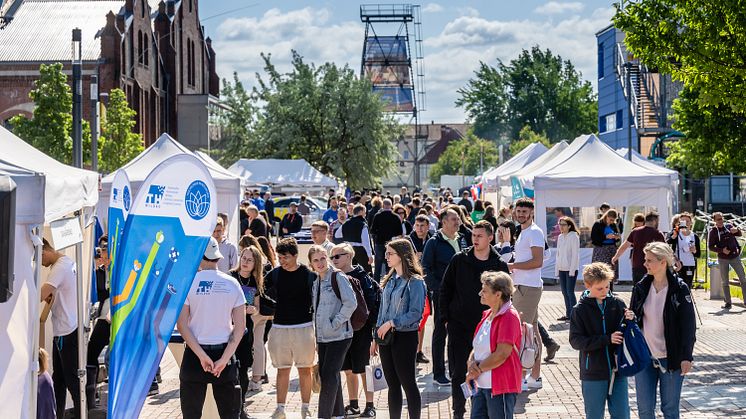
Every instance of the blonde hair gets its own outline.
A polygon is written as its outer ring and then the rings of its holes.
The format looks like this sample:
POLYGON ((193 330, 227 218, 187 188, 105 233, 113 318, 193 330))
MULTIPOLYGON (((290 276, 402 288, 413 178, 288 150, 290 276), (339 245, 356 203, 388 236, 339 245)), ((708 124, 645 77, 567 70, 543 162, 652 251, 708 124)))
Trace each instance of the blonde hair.
MULTIPOLYGON (((396 239, 387 243, 386 247, 393 250, 401 260, 402 266, 402 277, 406 279, 417 279, 422 280, 423 271, 418 258, 409 239, 396 239)), ((388 281, 395 274, 395 269, 391 268, 386 276, 382 280, 380 284, 381 289, 383 289, 388 281)))
POLYGON ((493 293, 500 292, 502 301, 506 302, 510 300, 514 290, 513 281, 510 275, 504 272, 487 271, 487 272, 482 273, 480 280, 483 285, 487 285, 493 293))
POLYGON ((349 243, 343 242, 345 243, 338 244, 332 247, 331 251, 339 250, 343 250, 343 251, 352 255, 354 255, 354 248, 349 243))
POLYGON ((47 351, 43 348, 39 348, 38 358, 39 364, 39 370, 38 374, 40 375, 49 370, 49 356, 47 351))
POLYGON ((614 279, 614 272, 612 268, 607 263, 603 262, 594 262, 585 266, 582 273, 583 275, 583 281, 587 284, 592 284, 600 282, 614 279))
POLYGON ((651 242, 646 245, 643 249, 644 253, 649 253, 654 256, 657 260, 661 261, 665 260, 668 267, 673 266, 674 262, 674 256, 673 251, 670 246, 665 243, 661 242, 651 242))
POLYGON ((328 256, 328 254, 325 248, 319 245, 311 245, 308 251, 308 260, 312 271, 316 271, 315 270, 311 262, 311 260, 314 254, 318 253, 322 253, 328 256))

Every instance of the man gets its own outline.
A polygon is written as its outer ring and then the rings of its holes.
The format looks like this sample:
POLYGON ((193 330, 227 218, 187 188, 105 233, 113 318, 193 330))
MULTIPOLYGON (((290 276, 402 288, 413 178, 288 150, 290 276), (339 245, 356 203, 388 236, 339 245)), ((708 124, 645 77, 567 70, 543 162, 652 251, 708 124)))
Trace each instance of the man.
POLYGON ((421 208, 421 204, 422 202, 420 198, 418 197, 414 197, 411 202, 412 204, 412 208, 407 219, 409 221, 410 225, 414 225, 416 217, 418 216, 421 208))
POLYGON ((254 190, 253 194, 252 203, 254 205, 260 210, 264 210, 265 208, 265 203, 264 199, 262 199, 258 190, 254 190))
POLYGON ((217 223, 212 236, 218 242, 221 255, 225 255, 218 260, 218 270, 227 274, 232 269, 236 267, 238 262, 238 253, 235 245, 227 241, 227 237, 225 235, 225 222, 223 218, 219 216, 217 219, 217 223))
POLYGON ((250 234, 256 237, 266 236, 269 240, 269 232, 265 220, 260 215, 258 208, 254 205, 250 205, 248 208, 247 213, 249 217, 249 225, 247 230, 247 234, 250 234))
POLYGON ((328 209, 323 213, 322 220, 330 224, 338 218, 337 210, 338 212, 338 201, 336 197, 332 197, 330 200, 330 204, 328 209))
POLYGON ((382 207, 374 217, 370 228, 370 232, 373 236, 374 242, 374 280, 379 281, 383 273, 387 271, 386 263, 384 255, 385 253, 385 244, 393 238, 402 236, 402 227, 400 218, 392 210, 392 201, 388 198, 383 200, 382 207))
POLYGON ((297 213, 297 203, 291 202, 289 205, 288 213, 285 214, 280 222, 280 236, 288 236, 301 230, 303 223, 303 217, 297 213))
POLYGON ((211 237, 200 264, 200 269, 194 279, 177 322, 177 327, 186 345, 180 372, 180 401, 182 414, 185 419, 201 418, 206 394, 207 384, 212 384, 213 395, 221 418, 238 418, 242 410, 237 363, 234 354, 246 327, 246 301, 240 285, 233 277, 218 271, 218 261, 223 258, 216 239, 211 237))
POLYGON ((78 366, 78 328, 76 285, 76 265, 70 258, 54 249, 47 240, 43 238, 42 257, 42 266, 51 267, 47 280, 41 287, 41 301, 52 303, 51 312, 53 335, 53 380, 56 403, 56 410, 58 419, 64 419, 67 394, 68 390, 73 400, 75 417, 80 417, 81 411, 80 390, 80 382, 77 374, 78 366))
POLYGON ((323 247, 327 252, 329 255, 331 250, 334 246, 334 244, 328 240, 329 225, 323 221, 315 221, 311 226, 311 237, 314 244, 323 247))
POLYGON ((270 228, 271 228, 276 220, 274 206, 274 202, 271 197, 271 191, 266 191, 264 195, 265 206, 265 210, 270 218, 269 222, 270 228))
POLYGON ((464 207, 469 215, 471 213, 473 209, 473 205, 469 197, 469 192, 467 191, 463 191, 462 195, 462 199, 458 202, 458 205, 464 207))
POLYGON ((418 215, 415 219, 413 232, 409 236, 415 250, 420 259, 422 258, 422 254, 426 243, 433 235, 430 229, 430 219, 425 215, 418 215))
POLYGON ((312 417, 309 406, 311 394, 311 369, 314 363, 316 342, 312 314, 312 285, 317 276, 305 266, 298 263, 298 245, 293 237, 280 239, 276 246, 277 259, 280 265, 265 275, 265 295, 275 302, 275 313, 272 327, 268 340, 268 349, 273 366, 277 368, 276 387, 276 397, 277 405, 271 419, 285 419, 285 405, 288 391, 291 367, 295 366, 298 371, 302 403, 301 414, 303 419, 312 417))
POLYGON ((371 246, 369 231, 365 218, 366 210, 363 204, 358 204, 353 207, 353 217, 346 222, 335 232, 335 236, 345 242, 351 245, 354 251, 354 263, 361 266, 367 273, 371 273, 371 266, 373 263, 373 254, 371 246))
POLYGON ((437 385, 446 386, 450 384, 450 380, 446 377, 445 364, 445 350, 447 331, 445 324, 441 318, 440 295, 440 288, 443 277, 453 255, 468 247, 463 237, 458 232, 462 221, 455 210, 449 208, 441 212, 441 220, 442 228, 431 238, 427 242, 423 250, 422 264, 425 275, 425 279, 431 303, 431 310, 434 320, 434 329, 432 337, 433 378, 437 385))
POLYGON ((646 275, 647 271, 644 265, 644 247, 649 243, 658 241, 665 242, 664 236, 657 228, 659 216, 653 212, 649 212, 645 217, 645 225, 634 229, 630 233, 627 239, 618 249, 612 260, 612 264, 616 264, 623 253, 632 245, 632 260, 631 258, 633 281, 634 286, 646 275))
POLYGON ((368 323, 359 330, 354 332, 351 344, 346 355, 342 368, 345 373, 350 404, 345 407, 345 414, 349 417, 355 416, 364 417, 375 417, 376 413, 373 402, 373 392, 368 390, 365 375, 365 368, 369 363, 373 329, 377 318, 379 289, 370 276, 360 265, 353 265, 353 257, 354 253, 353 246, 347 243, 335 245, 331 252, 331 261, 335 268, 343 272, 352 281, 357 280, 363 292, 369 313, 368 323), (358 402, 358 376, 362 379, 366 400, 365 408, 361 414, 358 402))
POLYGON ((743 294, 742 295, 746 302, 746 277, 740 257, 740 247, 736 238, 742 235, 741 230, 730 224, 725 224, 723 215, 720 211, 713 213, 713 220, 716 226, 709 232, 708 239, 708 248, 712 251, 717 253, 718 265, 721 277, 724 299, 724 305, 721 307, 726 310, 732 307, 729 282, 729 272, 731 266, 738 276, 743 294))
MULTIPOLYGON (((515 243, 514 250, 515 258, 513 263, 508 264, 510 270, 513 274, 513 278, 516 289, 513 295, 513 305, 520 314, 522 321, 533 325, 537 340, 541 339, 538 330, 538 307, 543 289, 543 282, 541 274, 545 244, 544 232, 534 223, 534 204, 532 200, 527 198, 520 198, 515 202, 514 219, 520 224, 521 232, 515 243)), ((524 380, 524 388, 533 389, 542 389, 541 368, 541 346, 540 346, 531 372, 524 380)))
POLYGON ((328 192, 327 204, 328 208, 331 204, 331 199, 335 197, 336 196, 336 192, 335 189, 331 188, 330 188, 328 192))
POLYGON ((340 207, 337 211, 338 219, 329 224, 329 240, 333 242, 334 244, 338 244, 342 242, 342 238, 337 238, 337 231, 339 231, 341 227, 348 219, 348 215, 346 207, 340 207))
POLYGON ((307 203, 307 198, 305 194, 300 195, 300 201, 298 205, 298 211, 302 216, 306 216, 310 214, 311 210, 307 203))
POLYGON ((446 323, 448 336, 448 358, 451 371, 451 378, 453 419, 464 418, 466 400, 460 386, 465 381, 467 361, 472 350, 472 342, 475 330, 481 320, 483 311, 487 308, 480 303, 481 279, 482 273, 488 271, 500 271, 508 273, 508 266, 491 245, 494 234, 493 227, 488 221, 481 220, 474 227, 472 231, 473 246, 465 249, 453 256, 445 272, 441 286, 439 306, 441 319, 446 323))
POLYGON ((394 202, 394 204, 399 203, 403 205, 406 205, 411 202, 411 197, 408 192, 408 190, 406 186, 402 186, 400 192, 400 201, 398 202, 394 202))

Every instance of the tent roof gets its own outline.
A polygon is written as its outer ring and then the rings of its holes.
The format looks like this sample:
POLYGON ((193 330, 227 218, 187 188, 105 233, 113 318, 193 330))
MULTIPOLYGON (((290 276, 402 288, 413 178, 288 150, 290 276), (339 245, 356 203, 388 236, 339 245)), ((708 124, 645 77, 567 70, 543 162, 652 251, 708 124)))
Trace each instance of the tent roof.
POLYGON ((500 177, 509 176, 532 162, 549 150, 542 144, 537 142, 526 147, 510 159, 501 165, 488 171, 482 175, 482 182, 488 181, 487 182, 492 183, 500 177))
POLYGON ((232 178, 236 178, 240 179, 242 185, 244 185, 245 181, 244 179, 236 175, 225 168, 216 161, 206 153, 199 151, 195 151, 194 153, 208 168, 217 172, 223 173, 228 176, 232 178))
MULTIPOLYGON (((644 157, 638 152, 636 150, 632 150, 632 162, 633 162, 654 172, 667 174, 678 177, 678 172, 657 164, 649 160, 644 157)), ((627 159, 627 148, 621 148, 617 150, 616 149, 616 153, 626 159, 627 159)))
MULTIPOLYGON (((40 202, 44 209, 44 221, 49 222, 82 208, 95 206, 98 200, 98 173, 76 168, 64 164, 43 153, 2 127, 0 127, 0 148, 2 152, 0 156, 0 162, 5 163, 0 167, 4 170, 21 172, 21 168, 31 172, 41 173, 46 177, 45 181, 44 194, 40 202)), ((33 198, 39 200, 41 193, 33 198)), ((17 216, 22 216, 21 212, 17 210, 17 216)))
POLYGON ((247 185, 251 185, 264 184, 278 186, 296 186, 321 187, 338 187, 337 180, 323 174, 312 166, 305 159, 284 160, 286 159, 240 159, 227 170, 245 179, 247 185))
POLYGON ((501 176, 500 181, 502 183, 509 182, 511 176, 534 171, 542 168, 549 162, 562 153, 562 152, 570 146, 564 139, 562 141, 554 145, 550 149, 530 163, 515 172, 505 176, 501 176))

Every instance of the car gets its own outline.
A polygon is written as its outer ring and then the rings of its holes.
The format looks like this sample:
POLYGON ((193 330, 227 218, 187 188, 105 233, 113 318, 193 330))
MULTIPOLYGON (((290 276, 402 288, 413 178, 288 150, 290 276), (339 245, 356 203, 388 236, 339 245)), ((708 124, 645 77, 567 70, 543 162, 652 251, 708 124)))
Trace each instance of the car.
MULTIPOLYGON (((322 217, 327 208, 327 204, 318 198, 306 197, 306 203, 310 208, 310 213, 306 216, 303 217, 303 227, 309 227, 314 222, 322 219, 322 217)), ((277 197, 273 198, 274 206, 274 215, 277 219, 281 219, 287 213, 291 202, 300 203, 300 196, 284 196, 282 197, 277 197)))

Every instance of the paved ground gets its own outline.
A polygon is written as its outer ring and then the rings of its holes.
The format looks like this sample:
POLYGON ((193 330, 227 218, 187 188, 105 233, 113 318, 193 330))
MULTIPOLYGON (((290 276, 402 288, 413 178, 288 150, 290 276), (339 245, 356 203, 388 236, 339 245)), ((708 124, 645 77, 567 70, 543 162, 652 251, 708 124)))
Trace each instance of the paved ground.
MULTIPOLYGON (((682 400, 682 418, 746 418, 746 309, 739 304, 727 313, 719 309, 721 302, 709 300, 705 291, 696 289, 695 295, 702 321, 698 329, 694 369, 685 381, 682 400)), ((517 405, 517 418, 583 418, 583 405, 578 376, 577 352, 568 345, 568 324, 553 321, 564 312, 562 298, 557 286, 547 286, 540 309, 540 314, 551 334, 562 346, 554 362, 543 366, 544 389, 520 395, 517 405)), ((179 407, 178 367, 168 350, 161 364, 163 381, 158 395, 147 398, 140 418, 181 418, 179 407)), ((418 382, 423 395, 423 418, 450 418, 449 390, 433 387, 429 365, 419 370, 418 382)), ((275 406, 275 393, 272 385, 264 385, 264 391, 248 395, 247 410, 255 418, 268 418, 275 406)), ((287 409, 290 417, 299 417, 300 401, 297 378, 293 376, 287 409)), ((389 418, 386 408, 386 391, 376 393, 375 401, 379 418, 389 418)), ((633 419, 637 417, 633 380, 629 383, 633 419)), ((629 287, 617 287, 623 299, 629 300, 629 287)), ((312 398, 312 407, 315 412, 316 394, 312 398)), ((274 371, 269 371, 270 381, 274 379, 274 371)))

